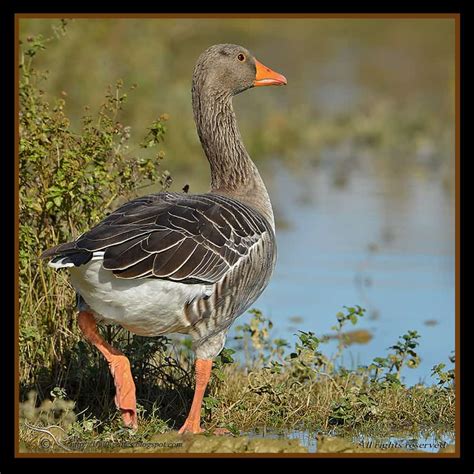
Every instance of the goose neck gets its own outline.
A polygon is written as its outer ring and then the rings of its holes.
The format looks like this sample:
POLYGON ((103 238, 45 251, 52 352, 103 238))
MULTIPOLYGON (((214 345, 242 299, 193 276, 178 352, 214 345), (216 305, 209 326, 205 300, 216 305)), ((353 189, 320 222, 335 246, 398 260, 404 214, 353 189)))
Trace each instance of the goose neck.
POLYGON ((205 153, 210 165, 211 177, 211 192, 228 195, 238 199, 260 211, 269 221, 273 225, 273 214, 269 197, 265 186, 256 166, 251 159, 243 143, 233 108, 231 95, 200 89, 193 87, 193 109, 198 135, 205 153))

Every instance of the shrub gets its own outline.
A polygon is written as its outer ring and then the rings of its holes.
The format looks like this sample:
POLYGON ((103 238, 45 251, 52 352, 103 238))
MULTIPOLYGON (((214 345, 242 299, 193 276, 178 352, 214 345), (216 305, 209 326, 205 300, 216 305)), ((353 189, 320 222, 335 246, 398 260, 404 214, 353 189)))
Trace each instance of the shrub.
MULTIPOLYGON (((19 107, 19 199, 20 351, 20 378, 25 385, 34 384, 40 367, 44 374, 53 370, 52 379, 61 378, 64 371, 64 355, 78 340, 76 326, 73 322, 74 294, 65 274, 47 269, 38 257, 45 249, 74 238, 95 224, 120 203, 136 196, 143 187, 159 181, 163 189, 170 184, 169 173, 160 171, 160 162, 165 155, 162 151, 144 158, 131 153, 131 127, 121 123, 121 112, 127 100, 124 84, 119 80, 106 91, 105 99, 96 114, 86 107, 79 130, 73 130, 66 112, 66 94, 50 100, 41 88, 48 75, 35 68, 35 59, 50 41, 58 38, 29 37, 20 46, 19 107)), ((167 117, 165 113, 152 124, 141 146, 145 148, 155 147, 164 140, 167 117)))

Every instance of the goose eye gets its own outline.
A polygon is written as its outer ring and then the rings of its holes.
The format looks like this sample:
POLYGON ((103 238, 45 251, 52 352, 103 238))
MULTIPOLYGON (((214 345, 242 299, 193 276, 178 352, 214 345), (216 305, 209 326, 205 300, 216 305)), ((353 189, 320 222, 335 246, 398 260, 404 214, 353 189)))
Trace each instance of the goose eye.
POLYGON ((243 62, 246 59, 244 54, 240 53, 237 57, 239 61, 243 62))

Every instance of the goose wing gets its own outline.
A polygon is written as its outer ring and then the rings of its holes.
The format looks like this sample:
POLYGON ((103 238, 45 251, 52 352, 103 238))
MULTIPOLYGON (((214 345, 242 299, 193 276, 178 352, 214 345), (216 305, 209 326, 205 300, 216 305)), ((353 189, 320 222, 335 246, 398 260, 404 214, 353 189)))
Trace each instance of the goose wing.
POLYGON ((235 200, 217 194, 187 195, 166 192, 146 196, 130 201, 113 212, 95 227, 79 237, 76 241, 58 246, 45 252, 42 257, 54 257, 53 262, 61 259, 73 265, 81 265, 97 255, 102 255, 104 268, 112 271, 119 278, 131 279, 155 277, 190 283, 197 282, 215 283, 221 279, 227 271, 248 255, 252 248, 261 241, 265 233, 273 233, 268 223, 259 213, 235 200))

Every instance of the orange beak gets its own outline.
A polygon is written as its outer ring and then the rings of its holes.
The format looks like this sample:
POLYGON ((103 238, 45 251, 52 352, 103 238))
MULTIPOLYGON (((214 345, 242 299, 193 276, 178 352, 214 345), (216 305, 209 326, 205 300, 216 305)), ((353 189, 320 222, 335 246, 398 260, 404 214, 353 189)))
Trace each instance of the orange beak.
POLYGON ((254 86, 285 85, 287 84, 287 79, 282 75, 276 72, 265 66, 261 63, 255 59, 256 71, 256 76, 254 82, 254 86))

